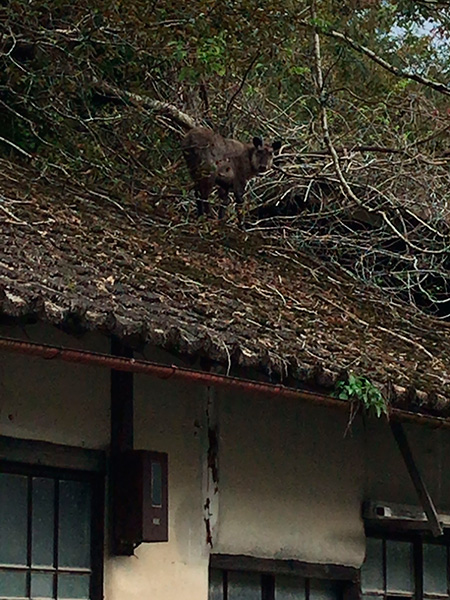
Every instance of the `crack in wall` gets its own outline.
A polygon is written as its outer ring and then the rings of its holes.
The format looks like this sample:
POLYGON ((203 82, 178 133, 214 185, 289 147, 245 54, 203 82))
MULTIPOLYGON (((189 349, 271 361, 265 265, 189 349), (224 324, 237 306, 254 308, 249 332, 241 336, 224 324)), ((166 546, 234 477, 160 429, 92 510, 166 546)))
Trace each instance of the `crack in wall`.
POLYGON ((213 541, 214 529, 217 521, 218 505, 219 479, 219 471, 218 456, 219 448, 218 427, 215 421, 214 410, 214 390, 208 387, 205 412, 207 436, 206 469, 205 494, 205 501, 203 506, 204 514, 204 520, 206 532, 206 545, 213 549, 213 541))

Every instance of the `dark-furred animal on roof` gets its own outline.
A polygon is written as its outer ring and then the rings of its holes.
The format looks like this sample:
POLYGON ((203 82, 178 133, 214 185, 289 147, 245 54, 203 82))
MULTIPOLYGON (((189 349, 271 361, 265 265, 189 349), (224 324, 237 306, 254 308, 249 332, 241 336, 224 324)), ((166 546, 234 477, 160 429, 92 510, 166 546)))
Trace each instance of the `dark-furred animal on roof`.
POLYGON ((239 207, 242 203, 246 184, 248 180, 264 173, 272 167, 273 153, 281 147, 281 142, 275 142, 270 145, 264 144, 261 138, 255 136, 252 143, 246 144, 233 139, 225 138, 209 129, 201 127, 196 127, 188 132, 182 142, 182 150, 191 176, 193 180, 197 199, 197 210, 199 216, 210 213, 209 196, 216 186, 221 203, 218 216, 222 217, 229 200, 229 192, 232 191, 237 205, 238 217, 240 221, 239 207))

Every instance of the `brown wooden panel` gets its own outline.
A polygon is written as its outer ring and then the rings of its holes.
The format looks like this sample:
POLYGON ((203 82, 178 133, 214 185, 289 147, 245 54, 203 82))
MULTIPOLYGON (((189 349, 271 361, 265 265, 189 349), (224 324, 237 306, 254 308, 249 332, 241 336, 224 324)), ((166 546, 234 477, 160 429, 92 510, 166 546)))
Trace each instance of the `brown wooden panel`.
POLYGON ((294 560, 276 560, 252 557, 244 555, 212 554, 210 558, 211 567, 226 570, 235 570, 259 572, 269 574, 289 574, 308 578, 351 581, 359 581, 359 570, 353 567, 331 564, 317 564, 294 560))

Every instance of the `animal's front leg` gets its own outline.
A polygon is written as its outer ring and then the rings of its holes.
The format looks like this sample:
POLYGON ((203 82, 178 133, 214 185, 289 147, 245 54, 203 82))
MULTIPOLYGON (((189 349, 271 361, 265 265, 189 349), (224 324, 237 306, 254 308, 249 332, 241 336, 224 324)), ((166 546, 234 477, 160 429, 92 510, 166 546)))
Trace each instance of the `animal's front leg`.
POLYGON ((218 215, 220 220, 223 219, 226 213, 226 209, 229 202, 229 190, 225 188, 219 187, 218 189, 218 193, 220 201, 220 203, 218 215))
POLYGON ((199 198, 198 197, 196 201, 197 207, 197 216, 200 217, 204 215, 207 216, 210 214, 210 206, 208 201, 203 200, 199 198))
POLYGON ((238 222, 239 227, 242 229, 244 228, 244 221, 242 213, 243 198, 244 190, 240 188, 238 188, 234 190, 235 201, 236 203, 236 214, 238 222))

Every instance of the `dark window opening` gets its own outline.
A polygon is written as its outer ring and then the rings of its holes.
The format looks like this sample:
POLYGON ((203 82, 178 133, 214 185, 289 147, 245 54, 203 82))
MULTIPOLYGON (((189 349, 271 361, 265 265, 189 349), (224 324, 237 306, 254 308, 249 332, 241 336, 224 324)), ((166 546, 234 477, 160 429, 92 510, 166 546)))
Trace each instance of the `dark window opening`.
POLYGON ((361 570, 361 589, 364 600, 401 600, 410 599, 419 600, 426 599, 447 600, 449 596, 449 548, 448 541, 437 542, 425 539, 418 534, 396 538, 367 537, 365 560, 361 570))
POLYGON ((211 568, 209 579, 209 600, 342 600, 343 582, 318 579, 305 578, 298 576, 279 574, 264 574, 248 571, 226 570, 211 568))
POLYGON ((101 479, 96 475, 89 473, 0 463, 0 599, 32 599, 97 600, 102 597, 103 495, 101 479))

